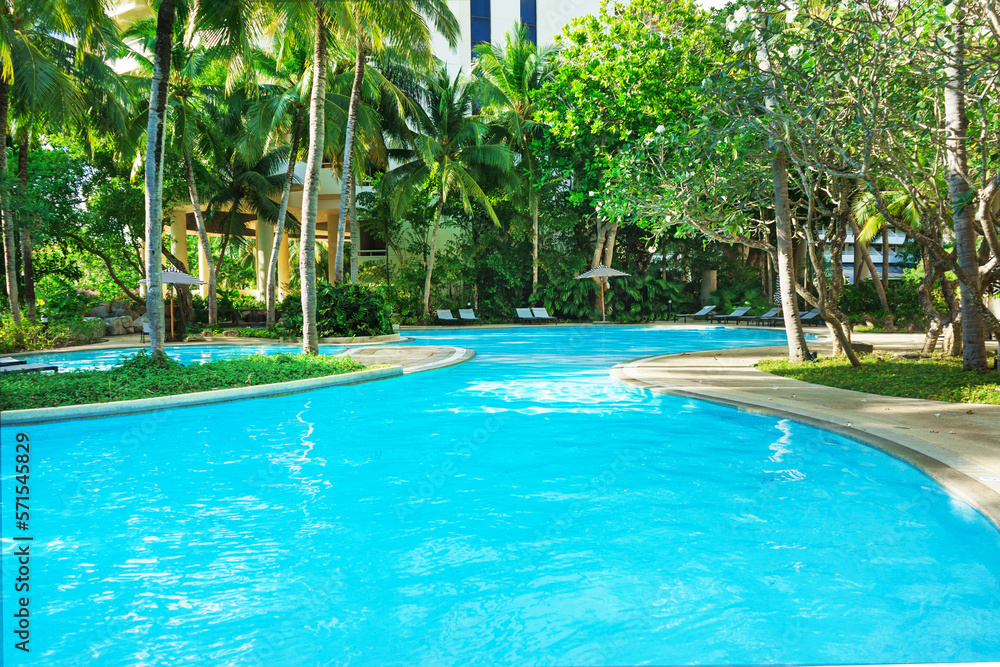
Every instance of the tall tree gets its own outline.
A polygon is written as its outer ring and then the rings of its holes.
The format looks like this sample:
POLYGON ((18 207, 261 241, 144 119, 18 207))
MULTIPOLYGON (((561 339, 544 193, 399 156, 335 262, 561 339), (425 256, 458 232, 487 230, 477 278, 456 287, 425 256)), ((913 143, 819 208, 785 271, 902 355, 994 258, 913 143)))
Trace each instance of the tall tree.
POLYGON ((518 165, 532 224, 532 288, 538 284, 539 222, 540 189, 542 178, 539 159, 534 143, 540 140, 546 126, 538 118, 536 99, 543 86, 551 77, 555 47, 538 48, 529 38, 527 28, 519 23, 513 30, 507 33, 503 46, 485 43, 476 47, 477 59, 472 72, 480 76, 482 105, 488 117, 506 130, 519 157, 518 165))
POLYGON ((977 252, 977 234, 974 223, 976 208, 974 204, 975 193, 970 192, 969 182, 967 136, 969 126, 966 108, 966 80, 968 75, 966 65, 965 0, 957 0, 948 6, 949 26, 945 33, 945 86, 944 90, 945 124, 948 177, 958 264, 969 277, 971 284, 963 282, 961 286, 961 299, 963 354, 963 366, 965 370, 984 370, 987 365, 984 324, 976 302, 982 300, 982 290, 979 258, 977 252))
POLYGON ((391 47, 406 56, 409 62, 429 68, 434 60, 431 44, 432 36, 430 25, 446 38, 450 47, 456 47, 459 34, 459 24, 445 0, 398 0, 391 2, 379 0, 345 0, 338 29, 355 44, 355 71, 344 135, 341 187, 341 204, 338 218, 334 280, 343 280, 343 245, 350 199, 349 188, 354 186, 349 175, 353 173, 354 146, 358 113, 361 102, 362 87, 368 56, 391 47))
POLYGON ((426 77, 427 113, 420 118, 419 133, 412 142, 412 148, 396 151, 392 155, 401 163, 385 175, 381 182, 382 191, 391 197, 392 214, 398 217, 404 214, 414 197, 429 180, 433 183, 436 197, 435 212, 425 278, 423 302, 425 316, 430 314, 431 285, 438 234, 443 210, 450 194, 460 195, 465 210, 470 212, 472 200, 478 202, 496 223, 497 217, 479 182, 486 177, 509 174, 513 165, 513 156, 508 146, 497 138, 495 131, 472 114, 474 97, 473 88, 464 82, 460 74, 453 79, 443 67, 436 77, 426 77))

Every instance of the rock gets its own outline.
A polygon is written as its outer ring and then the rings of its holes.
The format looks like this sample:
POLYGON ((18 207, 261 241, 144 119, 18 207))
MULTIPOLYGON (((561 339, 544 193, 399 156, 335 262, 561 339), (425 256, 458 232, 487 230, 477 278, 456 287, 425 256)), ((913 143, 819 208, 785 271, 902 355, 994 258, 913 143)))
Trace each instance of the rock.
POLYGON ((94 309, 95 313, 94 316, 103 319, 110 317, 110 310, 108 302, 102 302, 94 309))
POLYGON ((127 316, 120 316, 116 317, 109 317, 101 318, 106 326, 106 335, 124 335, 133 331, 134 326, 131 318, 127 316))
POLYGON ((202 331, 200 335, 205 338, 208 339, 212 338, 214 336, 214 332, 211 330, 206 329, 202 331))
POLYGON ((238 337, 239 335, 238 331, 234 330, 225 330, 222 335, 226 337, 238 337))
POLYGON ((874 349, 872 344, 857 342, 851 342, 851 346, 853 350, 857 353, 872 353, 874 349))
POLYGON ((83 314, 85 318, 98 318, 98 307, 94 307, 90 308, 83 314))
POLYGON ((124 308, 111 308, 111 316, 116 317, 121 317, 128 316, 128 310, 124 308))
POLYGON ((206 338, 202 336, 196 335, 190 335, 185 338, 185 342, 205 342, 206 338))
POLYGON ((110 305, 112 311, 117 310, 127 310, 129 306, 128 302, 119 300, 113 300, 110 305))
POLYGON ((148 321, 146 315, 142 315, 133 319, 132 326, 139 329, 148 321))

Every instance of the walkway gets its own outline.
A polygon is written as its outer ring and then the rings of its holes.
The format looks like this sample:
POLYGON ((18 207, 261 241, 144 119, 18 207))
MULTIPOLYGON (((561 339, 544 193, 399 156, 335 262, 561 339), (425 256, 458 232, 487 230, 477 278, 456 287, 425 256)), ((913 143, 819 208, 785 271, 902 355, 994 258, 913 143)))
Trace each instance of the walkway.
MULTIPOLYGON (((613 376, 636 386, 728 404, 739 408, 785 416, 862 440, 918 465, 954 493, 972 503, 1000 527, 1000 406, 963 404, 889 397, 821 386, 761 372, 752 367, 759 359, 788 355, 785 345, 649 357, 617 365, 611 372, 613 376)), ((918 347, 922 336, 903 334, 858 334, 854 340, 873 344, 877 350, 909 350, 918 347)), ((815 329, 810 331, 821 335, 823 330, 815 329)))

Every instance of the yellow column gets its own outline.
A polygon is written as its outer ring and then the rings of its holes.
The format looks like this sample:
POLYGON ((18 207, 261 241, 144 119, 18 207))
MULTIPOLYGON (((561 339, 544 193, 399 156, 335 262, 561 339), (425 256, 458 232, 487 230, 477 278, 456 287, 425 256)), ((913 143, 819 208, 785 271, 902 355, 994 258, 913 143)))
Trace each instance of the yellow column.
POLYGON ((273 242, 274 228, 272 224, 259 219, 255 222, 256 232, 257 287, 257 298, 262 301, 266 298, 267 280, 268 278, 267 273, 269 266, 273 242))
POLYGON ((290 278, 290 273, 289 240, 287 232, 283 235, 279 249, 277 273, 278 283, 278 288, 276 297, 278 301, 284 299, 287 294, 287 288, 290 278))
POLYGON ((174 219, 170 227, 170 231, 173 241, 171 249, 172 254, 181 260, 187 270, 188 268, 188 241, 186 225, 186 212, 180 211, 175 213, 174 219))
POLYGON ((208 261, 200 242, 198 243, 199 272, 199 279, 205 282, 207 284, 199 286, 199 293, 203 299, 208 299, 208 292, 209 268, 208 261))

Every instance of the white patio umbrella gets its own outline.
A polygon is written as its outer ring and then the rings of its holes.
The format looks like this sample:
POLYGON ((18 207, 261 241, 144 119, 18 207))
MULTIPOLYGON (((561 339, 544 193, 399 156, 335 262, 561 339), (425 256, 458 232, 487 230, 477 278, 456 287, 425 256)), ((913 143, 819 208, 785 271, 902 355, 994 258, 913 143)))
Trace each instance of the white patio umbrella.
MULTIPOLYGON (((575 277, 577 280, 589 278, 601 278, 610 277, 629 276, 631 275, 603 265, 600 265, 590 270, 575 277)), ((606 317, 605 313, 604 292, 604 280, 598 280, 600 285, 601 293, 602 323, 606 317)))
MULTIPOLYGON (((207 283, 171 266, 161 271, 161 283, 166 284, 193 285, 203 285, 207 283)), ((171 290, 170 297, 170 315, 171 325, 170 329, 171 337, 174 337, 173 296, 173 290, 171 290)), ((139 284, 147 284, 148 280, 142 279, 139 284)))

